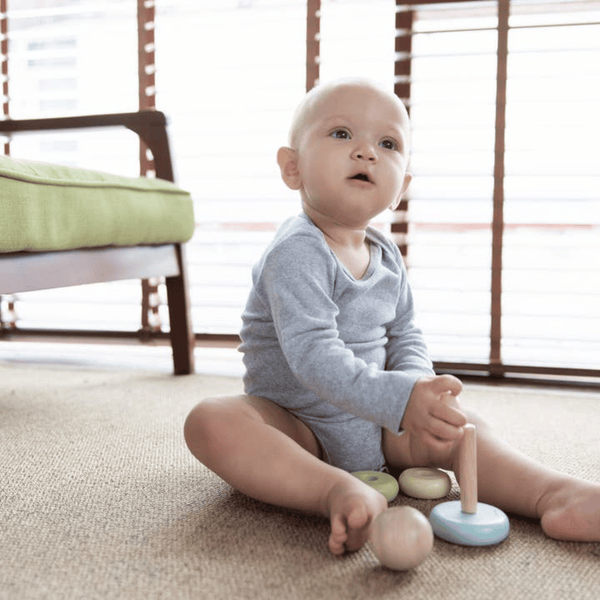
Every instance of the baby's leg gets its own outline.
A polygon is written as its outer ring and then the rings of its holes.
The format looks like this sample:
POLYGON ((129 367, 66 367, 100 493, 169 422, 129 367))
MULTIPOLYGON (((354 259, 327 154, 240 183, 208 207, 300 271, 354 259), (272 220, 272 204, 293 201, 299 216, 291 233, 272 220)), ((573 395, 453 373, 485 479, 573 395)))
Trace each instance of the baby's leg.
MULTIPOLYGON (((524 516, 541 519, 541 525, 547 535, 556 539, 576 541, 600 541, 600 485, 567 475, 538 463, 502 441, 480 417, 469 411, 464 411, 469 421, 477 425, 478 493, 480 501, 494 505, 505 511, 524 516)), ((384 453, 390 464, 402 468, 417 466, 430 466, 454 471, 460 483, 460 473, 458 469, 458 442, 448 445, 445 450, 432 450, 407 433, 395 436, 389 432, 384 432, 384 453)))
POLYGON ((192 410, 186 421, 184 433, 188 446, 195 457, 239 491, 263 502, 322 515, 331 520, 331 533, 328 546, 332 553, 341 554, 346 550, 356 550, 365 543, 372 520, 388 506, 384 496, 348 473, 325 463, 319 459, 320 446, 310 429, 288 411, 265 399, 243 395, 235 397, 209 399, 202 402, 192 410))

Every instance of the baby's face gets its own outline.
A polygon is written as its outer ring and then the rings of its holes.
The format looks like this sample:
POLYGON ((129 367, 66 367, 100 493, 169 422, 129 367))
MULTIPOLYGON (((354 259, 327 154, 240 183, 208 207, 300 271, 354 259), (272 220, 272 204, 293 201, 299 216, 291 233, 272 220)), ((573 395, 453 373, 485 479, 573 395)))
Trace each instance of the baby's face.
POLYGON ((357 83, 344 83, 318 96, 306 115, 302 134, 298 141, 298 166, 301 182, 300 189, 304 206, 308 213, 315 212, 348 227, 365 227, 371 219, 390 207, 396 207, 409 181, 406 171, 408 161, 409 123, 406 110, 399 100, 374 87, 357 83))

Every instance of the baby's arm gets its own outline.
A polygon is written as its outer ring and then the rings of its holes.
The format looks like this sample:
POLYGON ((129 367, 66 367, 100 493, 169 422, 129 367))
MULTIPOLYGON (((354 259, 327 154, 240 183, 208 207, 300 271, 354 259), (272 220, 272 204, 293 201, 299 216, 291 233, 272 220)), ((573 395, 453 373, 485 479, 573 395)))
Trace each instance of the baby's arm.
POLYGON ((440 450, 462 436, 462 428, 467 421, 460 408, 457 397, 463 386, 458 379, 448 375, 436 377, 427 350, 421 330, 415 325, 413 297, 401 256, 395 247, 391 251, 395 253, 402 277, 402 285, 396 309, 396 317, 388 327, 387 362, 386 368, 413 374, 416 380, 401 421, 401 428, 418 436, 423 442, 440 450))
POLYGON ((453 376, 447 375, 425 377, 417 381, 412 392, 401 423, 401 428, 417 436, 425 443, 434 449, 442 451, 450 444, 462 437, 463 433, 462 427, 468 422, 461 409, 457 397, 462 388, 461 382, 453 376))

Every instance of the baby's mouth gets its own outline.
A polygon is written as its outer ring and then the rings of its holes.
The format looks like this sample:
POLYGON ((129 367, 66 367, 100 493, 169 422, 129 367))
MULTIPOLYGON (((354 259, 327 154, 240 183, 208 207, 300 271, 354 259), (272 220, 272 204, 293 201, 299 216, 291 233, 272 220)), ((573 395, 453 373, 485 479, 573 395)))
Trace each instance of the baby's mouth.
POLYGON ((370 183, 373 183, 367 173, 359 173, 355 175, 348 179, 362 181, 370 183))

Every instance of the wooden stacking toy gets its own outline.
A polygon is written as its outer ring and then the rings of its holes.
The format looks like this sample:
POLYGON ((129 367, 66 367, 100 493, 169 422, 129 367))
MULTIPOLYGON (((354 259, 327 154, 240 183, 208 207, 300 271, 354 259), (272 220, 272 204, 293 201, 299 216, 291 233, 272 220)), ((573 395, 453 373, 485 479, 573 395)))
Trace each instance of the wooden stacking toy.
POLYGON ((499 509, 488 504, 478 502, 477 487, 477 467, 476 430, 474 425, 469 424, 464 427, 464 434, 459 451, 460 487, 461 501, 445 502, 434 507, 429 518, 434 534, 440 538, 456 544, 472 546, 483 546, 496 544, 506 539, 509 533, 509 522, 506 514, 499 509))

